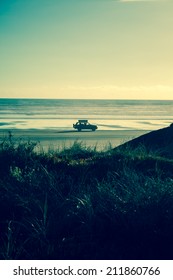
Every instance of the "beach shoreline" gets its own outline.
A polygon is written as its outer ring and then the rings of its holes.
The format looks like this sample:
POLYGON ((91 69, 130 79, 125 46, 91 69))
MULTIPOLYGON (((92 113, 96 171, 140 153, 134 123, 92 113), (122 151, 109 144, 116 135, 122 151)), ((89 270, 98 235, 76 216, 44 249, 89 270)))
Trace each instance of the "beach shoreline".
POLYGON ((38 142, 44 149, 50 148, 62 148, 71 146, 76 141, 82 142, 86 146, 93 147, 97 147, 98 151, 109 147, 116 147, 124 143, 133 139, 149 132, 148 130, 98 130, 94 132, 90 131, 83 131, 79 132, 74 130, 67 130, 37 129, 14 129, 10 130, 6 129, 0 129, 0 142, 9 137, 9 130, 12 136, 15 141, 19 140, 30 141, 38 142))

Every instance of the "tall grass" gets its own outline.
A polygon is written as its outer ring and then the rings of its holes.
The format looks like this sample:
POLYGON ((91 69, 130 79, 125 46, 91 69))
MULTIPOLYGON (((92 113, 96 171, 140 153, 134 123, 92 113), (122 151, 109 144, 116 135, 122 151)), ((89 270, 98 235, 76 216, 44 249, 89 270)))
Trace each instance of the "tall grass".
POLYGON ((143 147, 138 150, 126 149, 111 150, 104 152, 98 152, 96 148, 92 149, 87 147, 80 142, 76 142, 69 148, 64 147, 64 150, 50 150, 46 153, 42 150, 39 154, 35 149, 36 143, 21 141, 16 142, 11 135, 0 143, 0 193, 0 225, 1 229, 0 246, 0 259, 7 259, 173 259, 173 253, 173 161, 149 152, 143 147))

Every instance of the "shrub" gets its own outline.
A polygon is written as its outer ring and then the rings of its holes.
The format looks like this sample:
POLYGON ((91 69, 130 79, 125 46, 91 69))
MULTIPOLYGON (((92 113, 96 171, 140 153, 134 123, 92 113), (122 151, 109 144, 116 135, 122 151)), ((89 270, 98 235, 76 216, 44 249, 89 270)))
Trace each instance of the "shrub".
POLYGON ((81 143, 76 142, 69 148, 63 150, 38 153, 35 149, 37 143, 25 142, 21 140, 16 143, 11 136, 1 143, 0 154, 1 163, 0 170, 1 174, 0 181, 0 224, 1 228, 0 249, 0 258, 5 259, 173 259, 173 247, 172 240, 173 228, 172 224, 173 218, 173 194, 172 190, 173 176, 173 161, 146 152, 144 148, 137 151, 129 150, 110 150, 106 152, 99 152, 95 149, 88 148, 81 143))

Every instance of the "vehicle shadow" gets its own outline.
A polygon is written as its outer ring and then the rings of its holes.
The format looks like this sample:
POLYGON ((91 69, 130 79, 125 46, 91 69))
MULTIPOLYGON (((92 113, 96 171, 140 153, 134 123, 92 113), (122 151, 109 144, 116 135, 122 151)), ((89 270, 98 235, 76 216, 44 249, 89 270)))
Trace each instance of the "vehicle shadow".
POLYGON ((92 132, 94 131, 88 130, 84 130, 86 131, 82 130, 81 131, 75 130, 65 130, 61 131, 57 131, 56 133, 78 133, 82 132, 83 133, 92 132))

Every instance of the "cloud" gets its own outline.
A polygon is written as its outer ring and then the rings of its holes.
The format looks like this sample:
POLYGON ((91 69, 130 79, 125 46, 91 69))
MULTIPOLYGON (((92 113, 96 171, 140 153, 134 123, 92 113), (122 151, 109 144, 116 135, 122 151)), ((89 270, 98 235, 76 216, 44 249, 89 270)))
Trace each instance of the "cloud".
POLYGON ((173 100, 173 86, 164 84, 147 85, 143 85, 125 86, 111 84, 105 85, 99 85, 83 86, 78 85, 60 86, 56 85, 29 87, 14 87, 4 88, 0 87, 0 94, 1 98, 22 98, 32 98, 30 97, 37 98, 65 98, 76 99, 80 98, 89 99, 134 99, 158 99, 163 100, 167 99, 169 100, 173 100))
POLYGON ((142 92, 141 91, 145 92, 149 91, 158 92, 156 91, 163 92, 169 92, 173 93, 173 86, 159 84, 155 85, 150 86, 150 85, 145 86, 141 85, 135 86, 127 86, 109 85, 105 85, 87 86, 75 86, 71 85, 59 88, 62 90, 66 90, 75 91, 75 90, 82 91, 120 91, 127 91, 131 92, 138 91, 142 92))

